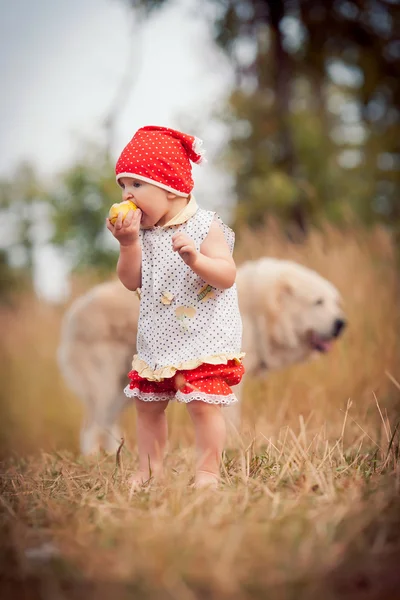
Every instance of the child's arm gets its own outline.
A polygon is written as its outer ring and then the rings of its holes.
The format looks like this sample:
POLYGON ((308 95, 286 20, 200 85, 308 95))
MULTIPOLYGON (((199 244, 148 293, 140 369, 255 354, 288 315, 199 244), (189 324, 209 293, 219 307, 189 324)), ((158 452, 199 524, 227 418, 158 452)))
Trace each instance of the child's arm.
POLYGON ((207 235, 198 252, 192 239, 184 233, 179 232, 172 237, 173 247, 174 251, 178 251, 185 263, 208 284, 218 289, 225 289, 229 288, 234 284, 236 276, 236 266, 225 238, 222 230, 216 222, 213 222, 207 235))
POLYGON ((133 291, 141 287, 141 274, 142 252, 139 236, 141 212, 139 209, 135 211, 129 211, 123 220, 120 212, 114 226, 107 217, 106 221, 107 227, 120 243, 120 254, 117 265, 117 273, 120 280, 127 289, 133 291))

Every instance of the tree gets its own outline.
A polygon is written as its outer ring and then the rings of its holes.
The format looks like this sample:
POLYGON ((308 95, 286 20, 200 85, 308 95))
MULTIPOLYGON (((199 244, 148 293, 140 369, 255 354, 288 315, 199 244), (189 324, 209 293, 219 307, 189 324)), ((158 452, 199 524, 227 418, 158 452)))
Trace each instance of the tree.
POLYGON ((0 295, 1 301, 9 298, 14 289, 26 284, 32 277, 35 244, 40 234, 37 227, 37 223, 47 206, 44 187, 38 177, 34 167, 29 163, 24 162, 17 167, 9 179, 0 179, 0 295))
POLYGON ((121 200, 116 184, 113 166, 101 147, 97 152, 93 148, 88 156, 72 166, 60 175, 58 189, 52 189, 48 194, 48 201, 52 209, 52 219, 54 227, 53 243, 64 248, 73 269, 88 268, 107 271, 115 268, 118 251, 106 243, 109 238, 105 229, 105 218, 112 203, 121 200))
POLYGON ((238 201, 237 223, 247 222, 253 226, 261 222, 265 212, 271 210, 296 223, 303 229, 307 218, 323 212, 336 217, 348 205, 367 221, 378 219, 399 223, 399 204, 397 200, 399 149, 399 68, 400 46, 395 36, 395 23, 399 16, 399 4, 386 0, 356 1, 340 0, 228 0, 217 2, 220 10, 214 25, 214 39, 233 60, 237 70, 237 86, 230 98, 228 123, 232 132, 226 160, 236 175, 236 189, 238 201))

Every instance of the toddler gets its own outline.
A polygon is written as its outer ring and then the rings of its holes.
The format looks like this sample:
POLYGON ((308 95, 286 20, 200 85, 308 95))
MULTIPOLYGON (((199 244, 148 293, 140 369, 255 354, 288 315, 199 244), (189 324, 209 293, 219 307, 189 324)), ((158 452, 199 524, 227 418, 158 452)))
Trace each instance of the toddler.
POLYGON ((201 141, 191 136, 165 127, 147 126, 138 130, 122 152, 116 164, 116 179, 122 190, 122 199, 132 201, 139 209, 118 217, 114 225, 107 218, 107 227, 121 244, 116 273, 125 287, 140 294, 140 310, 137 339, 137 353, 134 357, 125 394, 134 399, 137 413, 137 440, 140 466, 131 483, 135 488, 162 474, 163 458, 167 440, 167 423, 165 410, 170 400, 175 399, 186 404, 194 426, 197 452, 195 487, 218 485, 221 456, 226 436, 225 421, 220 407, 238 401, 230 387, 239 383, 244 373, 241 348, 242 329, 235 282, 236 268, 232 257, 234 234, 215 213, 199 208, 192 193, 193 186, 191 162, 200 163, 202 159, 201 141))

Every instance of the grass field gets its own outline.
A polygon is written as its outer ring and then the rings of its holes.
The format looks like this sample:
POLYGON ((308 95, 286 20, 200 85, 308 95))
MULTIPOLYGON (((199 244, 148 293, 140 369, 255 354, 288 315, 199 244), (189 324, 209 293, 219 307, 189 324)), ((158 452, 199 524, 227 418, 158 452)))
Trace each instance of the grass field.
MULTIPOLYGON (((223 483, 217 492, 197 492, 190 487, 194 461, 192 429, 184 406, 169 407, 170 445, 166 461, 166 482, 130 497, 126 481, 136 463, 133 411, 128 410, 123 418, 126 440, 119 457, 102 455, 92 459, 82 459, 77 452, 81 406, 61 381, 55 357, 63 308, 46 306, 30 295, 18 298, 15 308, 3 308, 0 313, 1 345, 0 448, 2 459, 0 500, 1 538, 0 590, 2 598, 61 598, 228 599, 400 599, 399 409, 400 405, 399 295, 398 276, 392 241, 383 228, 366 231, 354 227, 343 232, 327 226, 323 233, 314 232, 304 245, 289 245, 273 225, 256 235, 244 231, 237 248, 237 262, 263 255, 291 258, 316 269, 338 286, 344 297, 350 327, 328 356, 270 375, 268 379, 249 381, 245 391, 243 431, 235 446, 226 449, 223 467, 223 483)), ((88 286, 90 281, 75 281, 75 296, 88 286)))

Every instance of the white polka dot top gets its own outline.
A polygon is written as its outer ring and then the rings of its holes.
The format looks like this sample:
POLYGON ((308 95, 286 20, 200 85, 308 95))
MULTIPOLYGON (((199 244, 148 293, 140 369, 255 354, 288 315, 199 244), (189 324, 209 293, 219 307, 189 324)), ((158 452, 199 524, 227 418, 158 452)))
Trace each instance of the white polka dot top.
POLYGON ((173 252, 171 237, 178 231, 182 231, 192 238, 198 251, 208 232, 214 218, 223 230, 226 239, 232 253, 234 244, 234 233, 215 213, 198 208, 194 215, 186 223, 169 227, 157 227, 140 231, 142 248, 142 282, 136 354, 131 365, 142 377, 157 381, 173 376, 178 369, 193 369, 203 363, 216 364, 226 364, 228 360, 239 359, 244 355, 241 351, 242 325, 238 305, 236 285, 224 290, 214 288, 208 285, 183 261, 178 252, 173 252))

